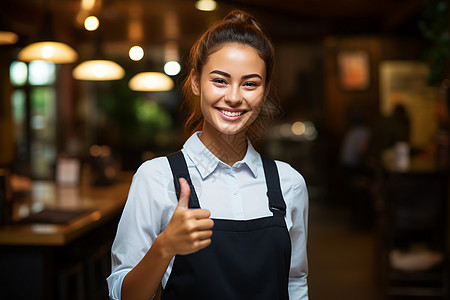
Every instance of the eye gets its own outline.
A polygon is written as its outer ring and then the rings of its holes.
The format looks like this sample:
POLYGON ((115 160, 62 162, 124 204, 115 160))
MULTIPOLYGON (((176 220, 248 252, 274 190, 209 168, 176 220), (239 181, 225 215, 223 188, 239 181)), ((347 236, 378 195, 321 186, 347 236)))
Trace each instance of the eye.
POLYGON ((212 79, 212 82, 219 85, 224 85, 228 83, 223 79, 221 78, 214 78, 216 79, 212 79))
POLYGON ((242 85, 249 88, 255 88, 259 86, 259 84, 256 84, 258 83, 251 81, 247 81, 249 82, 246 82, 242 85))

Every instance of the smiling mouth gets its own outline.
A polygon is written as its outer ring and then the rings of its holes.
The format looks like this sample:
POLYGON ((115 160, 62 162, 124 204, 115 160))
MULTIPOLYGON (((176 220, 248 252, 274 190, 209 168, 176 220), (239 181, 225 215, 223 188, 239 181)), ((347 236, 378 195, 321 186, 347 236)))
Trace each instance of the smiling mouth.
POLYGON ((235 117, 240 116, 246 112, 244 111, 237 111, 233 112, 224 110, 222 109, 218 109, 221 113, 229 117, 235 117))

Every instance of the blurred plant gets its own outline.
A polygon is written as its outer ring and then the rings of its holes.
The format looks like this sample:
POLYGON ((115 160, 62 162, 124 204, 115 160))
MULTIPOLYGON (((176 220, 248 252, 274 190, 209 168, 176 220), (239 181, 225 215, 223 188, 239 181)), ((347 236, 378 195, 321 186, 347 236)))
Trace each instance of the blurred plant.
POLYGON ((168 113, 160 106, 154 101, 149 100, 143 97, 139 97, 134 100, 135 112, 136 116, 140 123, 147 130, 152 129, 156 131, 161 130, 166 130, 170 128, 172 124, 172 121, 168 113))
MULTIPOLYGON (((142 148, 148 147, 154 143, 155 136, 160 133, 166 132, 173 127, 172 117, 168 111, 156 102, 147 98, 140 94, 129 90, 127 86, 117 85, 101 96, 100 106, 107 116, 103 126, 103 130, 100 138, 109 140, 104 143, 120 145, 126 145, 131 148, 142 148)), ((153 95, 153 98, 158 98, 158 95, 153 95)))
POLYGON ((418 25, 423 37, 429 41, 430 45, 425 54, 425 59, 430 67, 429 82, 433 85, 439 84, 444 78, 448 69, 450 54, 450 46, 449 7, 449 0, 430 0, 426 2, 422 17, 418 25))

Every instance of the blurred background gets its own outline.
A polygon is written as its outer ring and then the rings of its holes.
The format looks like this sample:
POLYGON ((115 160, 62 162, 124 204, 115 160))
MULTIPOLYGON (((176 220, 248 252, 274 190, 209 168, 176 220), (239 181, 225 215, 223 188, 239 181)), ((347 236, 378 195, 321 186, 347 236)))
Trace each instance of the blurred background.
POLYGON ((109 272, 109 248, 133 172, 143 161, 179 150, 186 138, 183 126, 187 116, 182 104, 181 86, 187 73, 186 64, 191 45, 202 32, 235 8, 245 10, 255 16, 274 43, 276 53, 275 86, 282 110, 281 118, 272 121, 257 146, 262 153, 288 162, 305 176, 310 196, 309 252, 310 270, 310 299, 448 299, 447 237, 449 151, 450 11, 448 0, 304 0, 300 1, 246 0, 199 1, 189 0, 3 0, 0 4, 0 218, 1 263, 14 275, 3 275, 0 285, 7 299, 62 299, 106 299, 104 278, 109 272), (19 288, 24 282, 22 266, 30 278, 37 278, 28 291, 19 288))

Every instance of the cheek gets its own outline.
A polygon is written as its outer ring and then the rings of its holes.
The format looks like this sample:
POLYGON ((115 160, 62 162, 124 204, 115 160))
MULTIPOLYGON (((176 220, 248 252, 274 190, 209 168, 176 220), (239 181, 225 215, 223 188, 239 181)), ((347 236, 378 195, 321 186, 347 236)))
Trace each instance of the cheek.
POLYGON ((219 98, 222 96, 223 96, 223 89, 218 88, 213 86, 206 86, 208 87, 204 87, 201 91, 201 98, 205 101, 209 103, 215 102, 219 98))
POLYGON ((248 100, 250 107, 251 105, 252 110, 258 113, 259 113, 260 110, 265 99, 264 94, 265 93, 260 93, 256 94, 253 94, 251 98, 246 98, 250 100, 249 102, 248 100))

